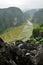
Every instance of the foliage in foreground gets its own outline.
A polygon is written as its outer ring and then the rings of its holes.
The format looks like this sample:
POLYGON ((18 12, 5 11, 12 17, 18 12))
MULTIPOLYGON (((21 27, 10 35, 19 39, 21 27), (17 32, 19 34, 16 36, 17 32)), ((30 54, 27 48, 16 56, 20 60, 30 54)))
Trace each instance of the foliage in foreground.
POLYGON ((38 25, 38 27, 35 27, 33 30, 32 36, 29 38, 32 40, 36 43, 40 43, 43 44, 43 23, 42 25, 38 25))

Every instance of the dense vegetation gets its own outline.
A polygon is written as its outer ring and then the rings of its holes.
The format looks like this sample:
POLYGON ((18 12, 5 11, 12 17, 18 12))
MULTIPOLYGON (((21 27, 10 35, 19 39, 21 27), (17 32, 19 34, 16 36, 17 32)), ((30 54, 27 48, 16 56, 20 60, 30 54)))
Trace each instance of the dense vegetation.
POLYGON ((29 38, 31 39, 36 43, 38 43, 43 44, 43 24, 40 25, 39 24, 37 28, 36 26, 33 30, 32 36, 29 38))

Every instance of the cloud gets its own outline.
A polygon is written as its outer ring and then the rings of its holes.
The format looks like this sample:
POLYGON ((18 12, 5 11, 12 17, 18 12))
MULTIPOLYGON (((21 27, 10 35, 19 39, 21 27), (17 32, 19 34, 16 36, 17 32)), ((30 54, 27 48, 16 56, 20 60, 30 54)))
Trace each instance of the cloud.
POLYGON ((43 8, 43 0, 0 0, 0 8, 13 7, 11 6, 16 7, 18 7, 22 9, 26 9, 39 8, 43 8))

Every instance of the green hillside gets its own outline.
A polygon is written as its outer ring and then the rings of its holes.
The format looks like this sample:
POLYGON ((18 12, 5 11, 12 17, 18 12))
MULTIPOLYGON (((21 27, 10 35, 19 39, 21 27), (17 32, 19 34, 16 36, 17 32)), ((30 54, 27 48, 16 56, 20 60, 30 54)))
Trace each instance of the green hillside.
POLYGON ((33 25, 31 25, 26 22, 27 23, 24 23, 21 25, 17 27, 12 27, 8 29, 2 34, 0 34, 0 37, 7 42, 9 42, 12 41, 10 42, 20 39, 24 41, 28 39, 29 39, 30 35, 31 36, 33 28, 33 25))
POLYGON ((18 26, 24 22, 25 21, 23 13, 19 8, 15 7, 8 7, 10 8, 0 9, 0 33, 1 33, 8 28, 16 26, 18 26))
POLYGON ((32 40, 36 43, 43 44, 43 24, 39 25, 36 25, 38 26, 34 27, 32 34, 33 35, 29 38, 32 40))

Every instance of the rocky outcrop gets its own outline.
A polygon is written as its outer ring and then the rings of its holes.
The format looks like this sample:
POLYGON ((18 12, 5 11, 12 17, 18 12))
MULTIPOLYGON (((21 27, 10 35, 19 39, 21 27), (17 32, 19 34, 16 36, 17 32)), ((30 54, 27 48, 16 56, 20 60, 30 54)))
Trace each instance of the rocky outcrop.
POLYGON ((31 40, 27 40, 26 42, 20 41, 22 40, 17 40, 14 45, 14 43, 9 44, 5 42, 0 38, 0 65, 43 65, 43 44, 36 44, 31 40))

